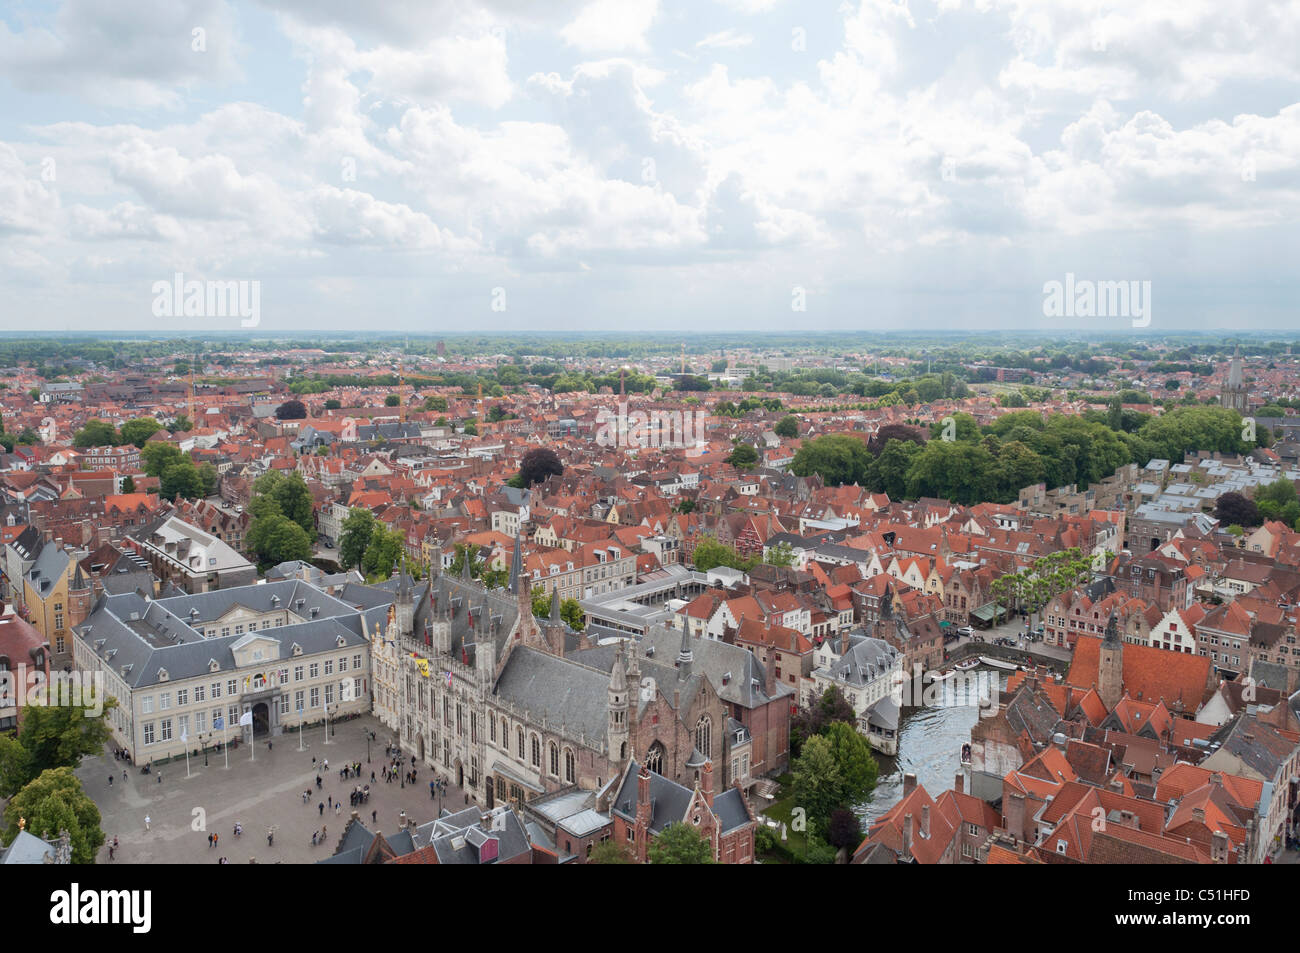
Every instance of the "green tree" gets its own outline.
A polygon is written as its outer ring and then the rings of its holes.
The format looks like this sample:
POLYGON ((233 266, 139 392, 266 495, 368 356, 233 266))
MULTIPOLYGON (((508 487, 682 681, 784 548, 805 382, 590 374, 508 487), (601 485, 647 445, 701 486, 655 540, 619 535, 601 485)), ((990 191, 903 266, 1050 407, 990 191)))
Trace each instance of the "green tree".
POLYGON ((855 437, 844 435, 826 435, 805 443, 797 452, 790 468, 793 473, 802 477, 817 473, 827 485, 836 486, 864 481, 870 457, 866 443, 855 437))
MULTIPOLYGON (((100 752, 111 737, 109 722, 110 713, 117 705, 113 698, 105 698, 101 712, 96 713, 93 707, 65 704, 31 705, 24 708, 23 718, 17 739, 27 751, 30 759, 30 768, 33 775, 52 768, 76 767, 83 756, 100 752)), ((54 694, 49 701, 61 701, 54 694)))
POLYGON ((795 804, 804 810, 810 829, 825 832, 832 811, 844 804, 844 782, 837 763, 831 741, 821 735, 814 735, 805 741, 799 756, 793 766, 792 788, 795 804))
POLYGON ((159 441, 155 441, 146 445, 141 452, 141 461, 147 475, 155 477, 161 477, 166 468, 179 463, 188 458, 175 444, 159 441))
POLYGON ((92 864, 106 837, 100 827, 102 818, 99 809, 85 793, 80 782, 69 766, 47 769, 20 790, 6 806, 4 840, 9 846, 18 835, 20 818, 26 819, 26 829, 37 836, 47 839, 56 839, 63 830, 69 831, 72 849, 72 862, 78 864, 92 864))
POLYGON ((369 545, 377 524, 374 514, 369 510, 353 507, 342 523, 338 543, 340 564, 345 567, 353 567, 360 568, 365 553, 369 545))
POLYGON ((830 745, 842 783, 841 794, 841 806, 850 806, 861 802, 868 798, 877 786, 878 767, 867 740, 856 729, 853 724, 842 721, 828 723, 823 733, 830 745))
POLYGON ((331 398, 324 401, 324 409, 329 410, 336 410, 341 409, 341 402, 337 399, 331 398))
POLYGON ((715 864, 711 845, 696 828, 681 822, 674 822, 664 829, 651 842, 647 849, 647 859, 650 864, 715 864))
POLYGON ((124 494, 132 494, 136 492, 135 482, 132 475, 127 475, 122 482, 121 492, 124 494))
POLYGON ((395 394, 390 394, 385 397, 385 406, 390 407, 397 407, 400 403, 400 397, 395 394))
POLYGON ((312 538, 301 526, 278 512, 273 511, 253 519, 246 536, 246 545, 256 556, 260 565, 272 565, 295 560, 309 561, 312 556, 312 538))
POLYGON ((170 433, 174 434, 179 432, 184 433, 194 429, 194 424, 187 415, 179 415, 167 428, 170 433))
POLYGON ((116 445, 119 441, 118 434, 110 423, 97 419, 90 419, 83 428, 75 433, 73 439, 73 447, 80 448, 116 445))
POLYGON ((0 735, 0 799, 10 798, 25 785, 33 776, 31 755, 17 738, 7 735, 0 735))
POLYGON ((400 532, 389 529, 377 523, 362 560, 362 570, 368 579, 378 579, 387 578, 391 573, 393 567, 399 563, 404 547, 404 539, 400 532))
POLYGON ((219 474, 214 464, 205 461, 198 466, 197 470, 201 483, 203 496, 210 497, 216 494, 219 481, 219 474))
POLYGON ((448 408, 447 399, 441 396, 428 396, 423 403, 423 410, 427 412, 446 412, 448 408))
POLYGON ((792 415, 787 415, 780 420, 774 427, 774 433, 781 437, 789 439, 794 438, 798 436, 798 419, 792 415))
POLYGON ((296 471, 286 475, 273 471, 258 478, 254 485, 255 494, 268 496, 275 500, 282 514, 296 523, 310 535, 315 535, 314 510, 313 499, 303 477, 296 471))
POLYGON ((587 863, 604 865, 619 864, 632 864, 632 858, 627 848, 611 838, 597 843, 592 846, 587 858, 587 863))
POLYGON ((739 469, 750 469, 759 461, 758 451, 751 445, 744 443, 735 444, 732 452, 727 458, 727 462, 739 469))
POLYGON ((782 542, 769 548, 767 554, 763 559, 764 564, 780 567, 792 567, 796 558, 793 548, 789 543, 782 542))
POLYGON ((178 462, 168 466, 163 470, 160 480, 160 493, 163 498, 170 500, 178 496, 187 499, 196 499, 204 496, 204 487, 203 480, 198 470, 187 456, 178 462))
POLYGON ((138 448, 143 449, 149 437, 162 428, 160 423, 154 417, 143 417, 130 420, 123 424, 120 431, 120 439, 123 444, 133 444, 138 448))

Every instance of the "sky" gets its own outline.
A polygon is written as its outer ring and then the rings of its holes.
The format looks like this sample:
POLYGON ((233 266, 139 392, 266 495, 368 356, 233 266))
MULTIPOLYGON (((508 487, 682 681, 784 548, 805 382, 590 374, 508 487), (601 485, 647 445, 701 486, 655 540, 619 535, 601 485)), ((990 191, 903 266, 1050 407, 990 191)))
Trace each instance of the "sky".
POLYGON ((435 333, 589 330, 649 333, 1025 329, 1113 334, 1295 328, 1300 268, 1300 4, 1280 1, 868 0, 840 5, 799 0, 276 0, 10 0, 0 7, 0 331, 239 331, 247 323, 201 302, 216 283, 236 282, 257 305, 257 332, 364 331, 435 333), (1050 283, 1072 288, 1122 282, 1133 298, 1051 312, 1050 283), (179 275, 201 292, 187 315, 168 291, 179 275))

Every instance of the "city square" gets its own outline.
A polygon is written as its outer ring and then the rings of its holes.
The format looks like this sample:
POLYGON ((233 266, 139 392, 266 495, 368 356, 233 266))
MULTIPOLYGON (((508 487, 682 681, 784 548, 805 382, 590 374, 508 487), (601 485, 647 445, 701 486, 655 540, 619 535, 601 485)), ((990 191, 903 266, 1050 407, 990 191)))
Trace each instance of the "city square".
MULTIPOLYGON (((435 818, 441 806, 454 810, 467 804, 465 793, 449 782, 442 797, 430 797, 429 782, 439 776, 418 765, 416 783, 384 782, 382 771, 392 760, 384 752, 393 735, 371 716, 332 724, 328 745, 323 725, 303 730, 301 742, 296 731, 271 739, 258 739, 255 752, 246 743, 218 752, 191 754, 187 778, 185 758, 153 766, 149 774, 114 758, 111 748, 98 757, 84 759, 77 771, 85 789, 101 810, 106 841, 97 861, 108 864, 109 845, 118 840, 112 863, 217 863, 222 856, 230 863, 314 863, 332 854, 354 809, 369 829, 391 834, 400 828, 402 811, 421 824, 435 818), (331 802, 346 801, 357 785, 370 787, 369 801, 354 808, 345 803, 337 814, 331 802), (346 763, 361 763, 361 776, 342 779, 339 773, 346 763), (312 834, 324 828, 327 835, 313 847, 312 834), (208 846, 209 833, 218 835, 216 847, 208 846), (232 834, 236 822, 242 826, 242 836, 232 834), (268 846, 267 829, 274 829, 273 842, 268 846), (312 796, 305 803, 302 794, 309 788, 312 796)), ((408 756, 401 771, 411 769, 408 756)))

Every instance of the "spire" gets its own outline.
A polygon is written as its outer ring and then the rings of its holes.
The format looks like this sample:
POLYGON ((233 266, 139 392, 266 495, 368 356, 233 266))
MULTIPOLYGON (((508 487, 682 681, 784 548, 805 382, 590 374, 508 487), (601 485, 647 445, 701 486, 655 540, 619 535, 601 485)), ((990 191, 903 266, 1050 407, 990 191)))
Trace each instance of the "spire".
POLYGON ((559 590, 557 585, 553 591, 551 604, 549 621, 554 624, 562 624, 561 605, 559 590))
POLYGON ((523 569, 521 542, 521 536, 517 532, 515 540, 509 579, 509 590, 518 596, 523 569))
POLYGON ((400 562, 400 568, 395 566, 395 570, 398 570, 398 577, 397 598, 402 601, 409 603, 412 599, 413 580, 407 571, 406 564, 405 554, 402 554, 400 562))
POLYGON ((1116 613, 1112 613, 1109 618, 1105 629, 1103 643, 1104 645, 1113 646, 1119 643, 1119 639, 1116 613))
POLYGON ((683 674, 689 674, 689 669, 693 661, 692 640, 689 629, 684 623, 681 646, 676 661, 683 674))

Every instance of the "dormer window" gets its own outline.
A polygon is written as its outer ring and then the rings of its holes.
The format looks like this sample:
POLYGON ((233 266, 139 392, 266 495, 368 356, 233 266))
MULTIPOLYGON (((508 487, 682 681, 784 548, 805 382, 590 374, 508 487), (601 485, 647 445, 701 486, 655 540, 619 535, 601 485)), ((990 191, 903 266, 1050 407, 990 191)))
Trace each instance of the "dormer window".
POLYGON ((159 668, 157 675, 158 681, 165 682, 169 680, 169 674, 165 668, 159 668))

